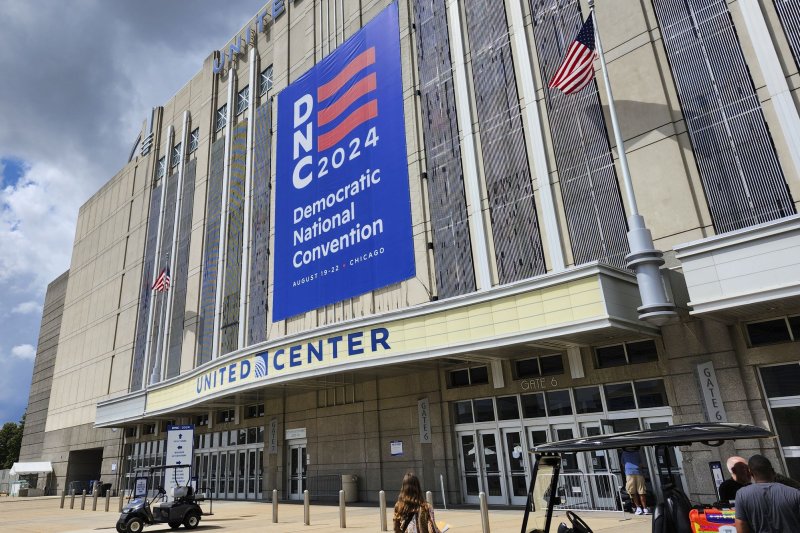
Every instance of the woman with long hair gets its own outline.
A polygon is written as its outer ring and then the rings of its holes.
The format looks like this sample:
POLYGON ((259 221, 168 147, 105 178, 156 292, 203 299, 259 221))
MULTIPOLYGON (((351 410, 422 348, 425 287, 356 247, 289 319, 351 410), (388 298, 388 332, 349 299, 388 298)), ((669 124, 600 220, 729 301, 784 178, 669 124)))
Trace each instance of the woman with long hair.
POLYGON ((400 492, 394 508, 394 515, 393 520, 395 533, 441 533, 436 524, 432 507, 428 505, 424 498, 418 477, 413 472, 409 472, 404 475, 400 492))

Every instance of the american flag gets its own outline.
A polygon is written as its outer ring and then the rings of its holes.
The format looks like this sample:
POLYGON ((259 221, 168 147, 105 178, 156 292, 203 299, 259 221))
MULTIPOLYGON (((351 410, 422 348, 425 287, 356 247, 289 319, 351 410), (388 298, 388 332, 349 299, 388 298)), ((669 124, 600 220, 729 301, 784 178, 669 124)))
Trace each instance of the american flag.
POLYGON ((571 94, 580 90, 590 83, 594 76, 593 62, 595 55, 595 41, 593 15, 590 14, 567 51, 565 58, 549 84, 549 87, 561 90, 565 94, 571 94))
POLYGON ((152 289, 158 292, 165 292, 169 290, 171 280, 170 277, 168 268, 164 268, 158 276, 153 284, 152 289))

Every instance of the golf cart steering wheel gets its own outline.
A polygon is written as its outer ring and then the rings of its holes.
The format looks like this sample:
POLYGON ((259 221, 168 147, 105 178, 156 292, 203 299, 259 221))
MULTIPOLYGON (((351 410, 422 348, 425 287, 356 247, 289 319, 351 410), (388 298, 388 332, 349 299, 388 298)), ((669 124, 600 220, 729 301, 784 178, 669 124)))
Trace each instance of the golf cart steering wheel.
POLYGON ((567 517, 570 521, 573 529, 575 533, 593 533, 592 529, 577 515, 571 511, 567 511, 566 514, 567 517))

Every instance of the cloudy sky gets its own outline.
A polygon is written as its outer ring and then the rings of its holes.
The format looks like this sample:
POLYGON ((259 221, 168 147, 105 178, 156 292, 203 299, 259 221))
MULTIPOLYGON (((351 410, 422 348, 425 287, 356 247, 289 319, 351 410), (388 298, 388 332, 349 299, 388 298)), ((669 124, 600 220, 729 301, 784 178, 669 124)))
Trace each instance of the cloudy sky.
POLYGON ((0 423, 19 420, 26 407, 46 285, 68 268, 78 208, 125 164, 142 123, 152 107, 167 102, 199 69, 210 52, 223 46, 268 0, 0 0, 0 423))

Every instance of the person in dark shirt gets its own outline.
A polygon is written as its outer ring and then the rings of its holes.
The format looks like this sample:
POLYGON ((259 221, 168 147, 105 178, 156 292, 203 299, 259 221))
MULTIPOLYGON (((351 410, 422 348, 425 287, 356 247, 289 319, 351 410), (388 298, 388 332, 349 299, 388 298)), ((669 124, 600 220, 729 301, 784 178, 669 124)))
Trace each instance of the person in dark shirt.
POLYGON ((737 533, 779 533, 800 532, 800 491, 775 481, 775 472, 769 460, 761 455, 753 455, 748 462, 753 483, 737 491, 735 502, 735 521, 737 533))
POLYGON ((739 456, 732 456, 727 460, 726 465, 731 474, 731 479, 725 480, 719 487, 719 498, 721 502, 728 503, 734 501, 738 490, 751 483, 751 478, 749 468, 745 459, 739 456))

